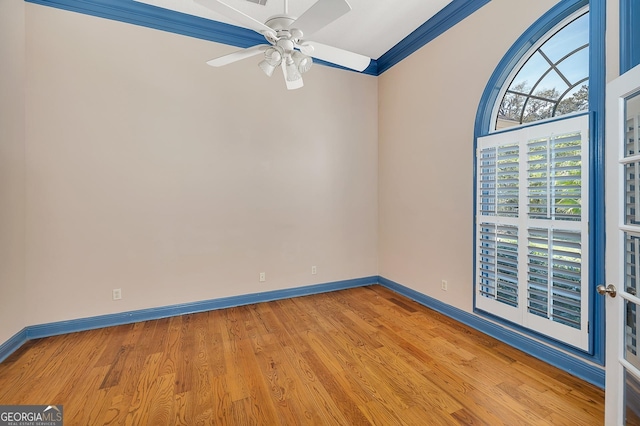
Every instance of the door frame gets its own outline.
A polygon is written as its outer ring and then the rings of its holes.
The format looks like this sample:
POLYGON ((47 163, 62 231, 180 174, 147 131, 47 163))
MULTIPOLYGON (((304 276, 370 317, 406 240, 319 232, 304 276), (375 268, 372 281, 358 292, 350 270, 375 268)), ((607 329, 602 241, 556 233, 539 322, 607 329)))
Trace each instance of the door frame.
POLYGON ((634 297, 625 292, 624 278, 621 273, 624 267, 624 240, 619 226, 624 223, 621 202, 624 198, 624 182, 623 169, 619 162, 624 156, 622 140, 625 121, 625 98, 640 91, 640 65, 608 83, 606 89, 606 127, 605 150, 606 213, 605 218, 606 234, 605 269, 606 283, 615 285, 618 289, 618 297, 606 297, 605 308, 606 346, 605 361, 605 425, 622 425, 624 418, 624 350, 622 346, 624 342, 623 334, 625 330, 624 304, 627 297, 634 297))

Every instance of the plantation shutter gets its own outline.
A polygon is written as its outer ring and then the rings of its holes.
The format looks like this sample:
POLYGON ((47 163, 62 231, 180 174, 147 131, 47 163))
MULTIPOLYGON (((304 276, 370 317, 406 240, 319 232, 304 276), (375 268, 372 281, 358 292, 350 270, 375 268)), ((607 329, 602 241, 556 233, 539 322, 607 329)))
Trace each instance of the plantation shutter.
POLYGON ((476 279, 476 308, 582 349, 588 349, 588 191, 588 115, 580 116, 494 134, 478 139, 477 162, 476 279))
POLYGON ((488 143, 478 149, 478 193, 479 197, 478 214, 480 218, 478 223, 477 260, 478 274, 477 281, 479 305, 484 306, 486 302, 500 312, 501 316, 511 319, 517 312, 519 301, 518 252, 518 229, 517 224, 520 205, 520 146, 509 139, 505 143, 499 138, 492 143, 488 143))

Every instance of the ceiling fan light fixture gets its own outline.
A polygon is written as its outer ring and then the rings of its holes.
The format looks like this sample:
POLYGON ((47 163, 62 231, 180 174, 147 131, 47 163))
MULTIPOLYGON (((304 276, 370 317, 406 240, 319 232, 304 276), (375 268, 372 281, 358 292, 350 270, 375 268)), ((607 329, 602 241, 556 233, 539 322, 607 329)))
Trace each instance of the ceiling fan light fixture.
POLYGON ((281 62, 284 55, 284 52, 282 48, 278 46, 274 46, 266 49, 264 54, 265 60, 268 64, 274 66, 272 67, 277 67, 281 62))
POLYGON ((267 76, 270 77, 272 76, 277 65, 273 66, 275 65, 270 64, 267 60, 262 60, 258 65, 267 76))
POLYGON ((292 58, 295 64, 297 69, 301 74, 306 72, 310 70, 312 66, 313 62, 312 58, 306 55, 301 52, 296 50, 292 55, 292 58))
POLYGON ((286 79, 289 81, 294 81, 298 80, 302 78, 301 74, 298 69, 295 62, 294 61, 291 57, 292 56, 288 56, 286 60, 286 79))

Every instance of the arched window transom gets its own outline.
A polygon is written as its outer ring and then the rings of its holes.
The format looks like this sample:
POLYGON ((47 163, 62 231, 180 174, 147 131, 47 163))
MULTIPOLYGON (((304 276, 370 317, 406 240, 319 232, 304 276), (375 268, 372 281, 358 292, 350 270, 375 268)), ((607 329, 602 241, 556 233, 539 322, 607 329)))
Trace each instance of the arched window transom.
POLYGON ((588 101, 589 81, 589 22, 587 12, 557 31, 532 53, 510 82, 496 111, 495 130, 533 122, 580 111, 587 111, 589 107, 588 101))

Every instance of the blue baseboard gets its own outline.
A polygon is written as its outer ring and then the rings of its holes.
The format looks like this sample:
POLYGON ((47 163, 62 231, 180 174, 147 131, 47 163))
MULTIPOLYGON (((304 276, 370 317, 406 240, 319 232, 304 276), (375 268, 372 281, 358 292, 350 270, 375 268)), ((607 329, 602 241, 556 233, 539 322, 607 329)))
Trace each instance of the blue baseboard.
POLYGON ((0 345, 0 363, 6 359, 13 353, 21 347, 28 340, 27 333, 27 329, 25 328, 13 336, 8 340, 0 345))
POLYGON ((604 389, 605 379, 605 373, 604 368, 591 364, 545 344, 538 342, 502 326, 491 322, 471 313, 456 308, 385 278, 378 277, 379 284, 384 286, 423 305, 499 340, 528 354, 559 368, 596 386, 604 389))
POLYGON ((62 334, 175 316, 302 296, 376 284, 384 286, 423 305, 499 340, 539 359, 557 367, 601 388, 604 388, 604 369, 579 359, 552 347, 536 341, 495 323, 486 320, 476 315, 459 309, 380 276, 372 276, 361 278, 287 289, 271 291, 147 309, 37 325, 27 327, 0 345, 0 363, 7 358, 28 340, 62 334))
POLYGON ((26 327, 26 340, 100 328, 151 320, 186 314, 239 306, 282 299, 321 293, 362 286, 377 284, 378 276, 367 277, 315 285, 236 296, 222 298, 176 305, 139 310, 57 322, 30 326, 26 327))

